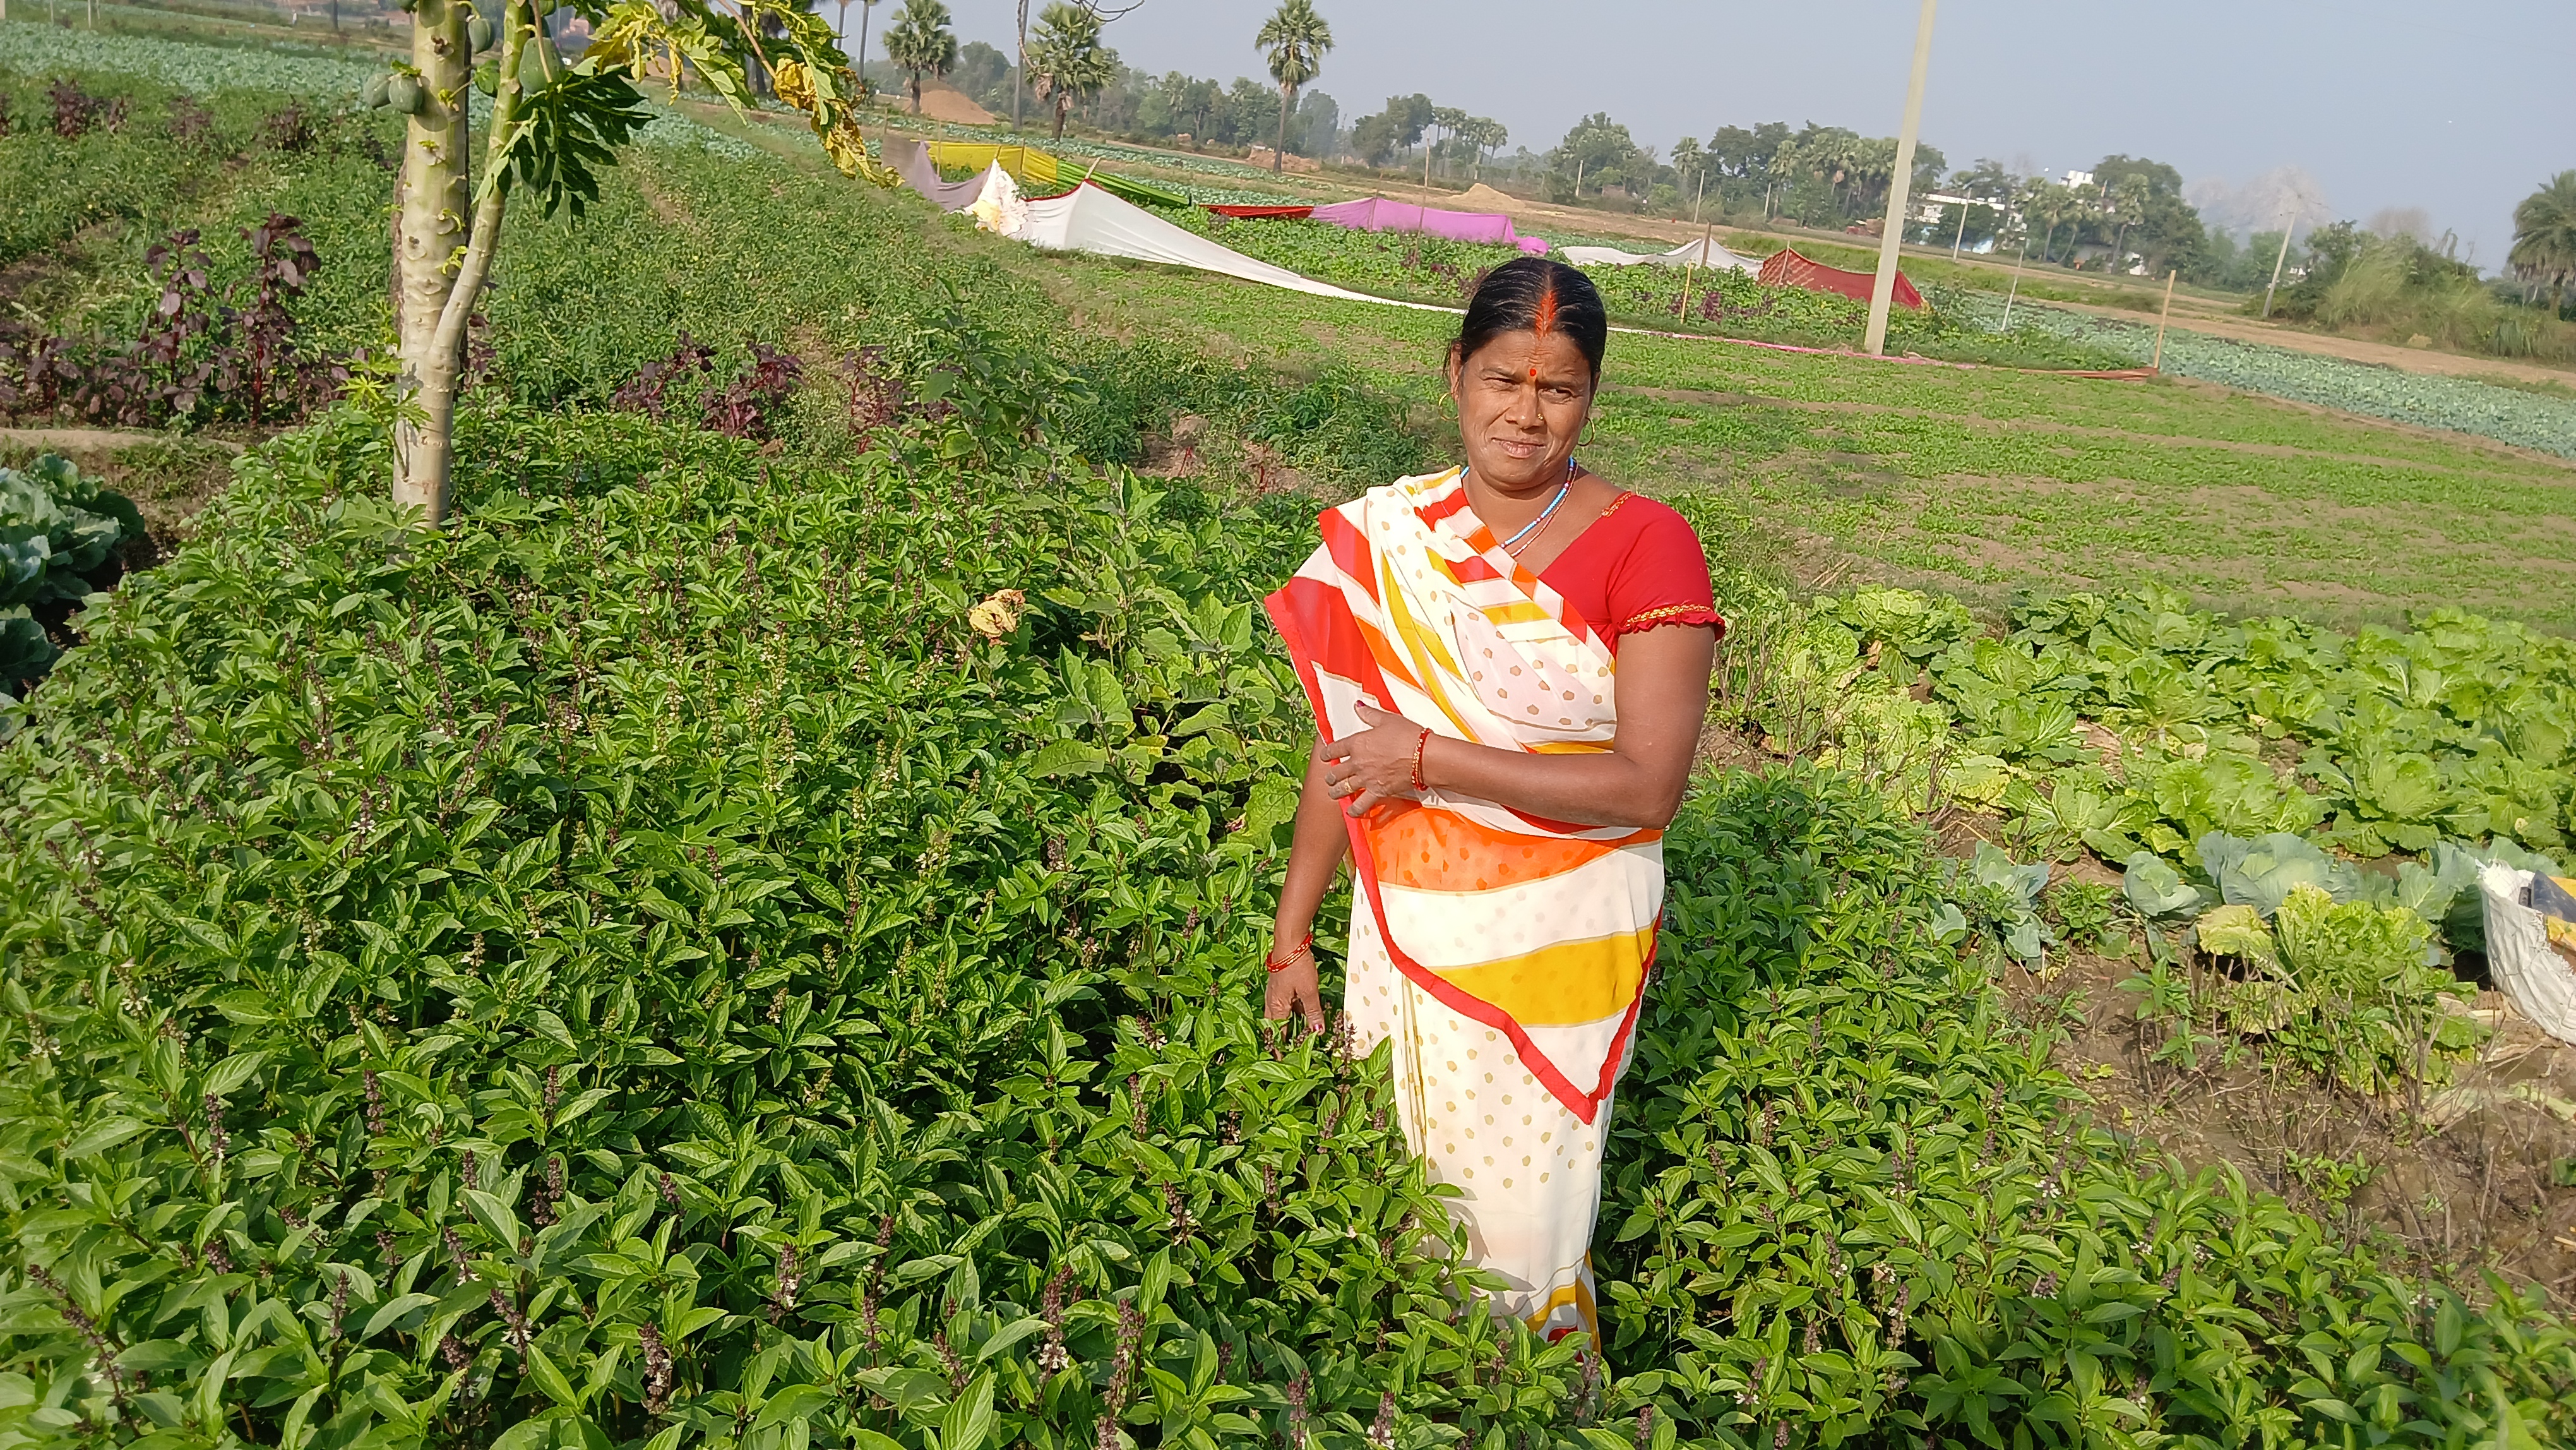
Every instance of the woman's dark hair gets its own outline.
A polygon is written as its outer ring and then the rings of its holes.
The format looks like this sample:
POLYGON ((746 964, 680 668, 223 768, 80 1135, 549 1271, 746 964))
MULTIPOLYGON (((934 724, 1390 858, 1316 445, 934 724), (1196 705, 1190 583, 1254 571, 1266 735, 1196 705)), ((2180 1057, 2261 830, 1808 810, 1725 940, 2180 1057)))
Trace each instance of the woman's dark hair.
POLYGON ((1514 332, 1559 333, 1571 340, 1585 358, 1597 385, 1607 344, 1608 322, 1603 301, 1589 278, 1571 266, 1541 257, 1522 257, 1503 263, 1485 275, 1469 302, 1450 357, 1461 365, 1497 336, 1514 332))

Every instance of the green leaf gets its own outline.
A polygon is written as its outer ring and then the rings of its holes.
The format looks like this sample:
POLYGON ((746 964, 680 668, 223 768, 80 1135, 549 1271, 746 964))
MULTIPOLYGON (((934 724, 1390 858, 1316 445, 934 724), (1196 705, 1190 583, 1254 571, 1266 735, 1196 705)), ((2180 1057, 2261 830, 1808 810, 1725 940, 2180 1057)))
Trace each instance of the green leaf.
POLYGON ((581 1401, 570 1382, 539 1346, 530 1343, 524 1353, 525 1368, 529 1378, 550 1398, 567 1410, 577 1411, 582 1408, 581 1401))
POLYGON ((2195 933, 2201 949, 2214 955, 2235 956, 2263 965, 2270 965, 2276 958, 2274 933, 2252 905, 2232 904, 2214 908, 2200 916, 2195 924, 2195 933))
POLYGON ((976 1378, 942 1416, 939 1427, 939 1450, 981 1450, 996 1425, 994 1406, 995 1376, 988 1370, 976 1378))
POLYGON ((268 1056, 265 1051, 248 1051, 232 1054, 219 1061, 206 1075, 203 1092, 218 1098, 225 1097, 246 1082, 257 1072, 268 1056))
POLYGON ((1036 1316, 1026 1316, 996 1331, 977 1348, 975 1358, 978 1363, 986 1362, 1018 1343, 1045 1330, 1047 1326, 1044 1319, 1036 1316))
POLYGON ((1111 757, 1107 751, 1081 741, 1063 740, 1044 747, 1028 760, 1027 771, 1039 779, 1092 774, 1106 767, 1111 757))
POLYGON ((438 1303, 438 1296, 417 1292, 400 1295, 381 1304, 370 1316, 359 1338, 370 1339, 414 1311, 438 1303))
POLYGON ((519 1252, 525 1234, 512 1208, 487 1191, 475 1188, 461 1190, 459 1198, 472 1215, 501 1246, 504 1253, 515 1254, 519 1252))
POLYGON ((767 1399, 752 1426, 753 1430, 810 1418, 832 1402, 830 1391, 811 1384, 788 1385, 767 1399))
POLYGON ((64 1148, 64 1156, 74 1161, 97 1156, 147 1130, 148 1124, 126 1117, 111 1117, 87 1128, 64 1148))

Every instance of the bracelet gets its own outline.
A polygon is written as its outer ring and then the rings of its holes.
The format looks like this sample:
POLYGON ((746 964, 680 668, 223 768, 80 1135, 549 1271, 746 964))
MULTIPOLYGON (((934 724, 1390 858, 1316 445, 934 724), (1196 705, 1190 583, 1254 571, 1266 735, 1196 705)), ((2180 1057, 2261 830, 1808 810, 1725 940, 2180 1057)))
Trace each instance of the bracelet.
POLYGON ((1309 930, 1301 940, 1284 956, 1273 958, 1265 958, 1265 967, 1268 972, 1274 974, 1284 970, 1310 951, 1314 938, 1313 930, 1309 930))
POLYGON ((1412 787, 1417 794, 1424 792, 1427 788, 1423 775, 1423 757, 1427 742, 1432 732, 1428 727, 1422 727, 1413 754, 1411 777, 1412 787))

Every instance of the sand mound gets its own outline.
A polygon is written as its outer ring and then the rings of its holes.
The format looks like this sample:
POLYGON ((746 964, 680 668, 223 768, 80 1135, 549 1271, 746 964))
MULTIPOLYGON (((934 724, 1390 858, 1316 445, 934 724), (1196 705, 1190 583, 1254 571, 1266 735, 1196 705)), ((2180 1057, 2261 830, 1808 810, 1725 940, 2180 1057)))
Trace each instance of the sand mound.
POLYGON ((927 117, 954 124, 991 125, 996 118, 962 92, 952 86, 925 80, 922 93, 922 110, 927 117))
POLYGON ((1446 205, 1455 210, 1508 213, 1528 207, 1532 204, 1479 182, 1446 205))

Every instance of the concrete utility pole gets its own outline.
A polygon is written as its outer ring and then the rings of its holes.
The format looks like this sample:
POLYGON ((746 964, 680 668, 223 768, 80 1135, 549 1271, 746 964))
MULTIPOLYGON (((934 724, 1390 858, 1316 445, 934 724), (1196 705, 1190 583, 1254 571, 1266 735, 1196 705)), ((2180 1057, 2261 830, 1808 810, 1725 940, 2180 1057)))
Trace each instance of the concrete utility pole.
POLYGON ((2164 343, 2175 281, 2178 276, 2178 268, 2170 270, 2159 319, 2159 323, 2150 370, 2160 372, 2161 353, 2164 343))
POLYGON ((1877 271, 1874 278, 1864 348, 1870 355, 1883 355, 1910 189, 1911 172, 1917 141, 1937 0, 1922 0, 1907 98, 1901 126, 1877 271))
POLYGON ((1019 0, 1017 11, 1017 49, 1013 96, 1012 128, 1015 133, 1022 128, 1022 98, 1026 83, 1025 68, 1026 37, 1028 17, 1028 0, 1019 0))
POLYGON ((2294 228, 2298 202, 2294 201, 2285 211, 2282 240, 2266 291, 2260 316, 2267 321, 2273 302, 2274 294, 2283 269, 2294 228))
POLYGON ((2017 297, 2017 291, 2027 259, 2027 221, 2022 226, 2023 234, 2020 244, 2016 267, 2013 274, 2001 325, 2001 332, 2009 333, 2012 310, 2017 297))

